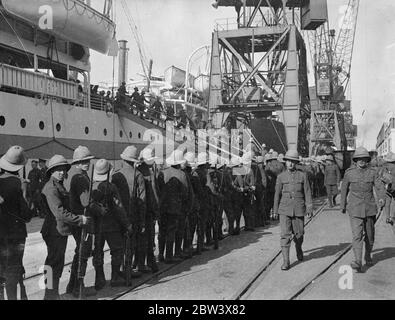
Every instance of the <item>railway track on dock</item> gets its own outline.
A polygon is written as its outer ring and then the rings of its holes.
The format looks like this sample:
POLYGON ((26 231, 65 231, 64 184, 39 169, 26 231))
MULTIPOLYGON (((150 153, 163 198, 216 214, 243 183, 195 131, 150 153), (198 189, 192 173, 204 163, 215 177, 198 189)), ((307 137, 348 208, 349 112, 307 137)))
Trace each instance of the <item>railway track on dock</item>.
MULTIPOLYGON (((353 245, 348 244, 345 248, 337 252, 329 262, 317 272, 310 276, 308 280, 303 282, 299 287, 286 297, 286 300, 297 300, 309 289, 313 286, 347 254, 351 251, 353 245)), ((246 283, 244 287, 233 297, 233 300, 246 300, 254 293, 258 286, 263 284, 267 275, 281 260, 281 250, 279 250, 268 262, 264 264, 254 277, 246 283)), ((317 219, 318 216, 324 211, 327 204, 325 203, 315 212, 313 217, 306 222, 305 227, 317 219)), ((377 217, 377 222, 381 216, 382 210, 377 217)), ((286 272, 292 272, 292 270, 286 272)))

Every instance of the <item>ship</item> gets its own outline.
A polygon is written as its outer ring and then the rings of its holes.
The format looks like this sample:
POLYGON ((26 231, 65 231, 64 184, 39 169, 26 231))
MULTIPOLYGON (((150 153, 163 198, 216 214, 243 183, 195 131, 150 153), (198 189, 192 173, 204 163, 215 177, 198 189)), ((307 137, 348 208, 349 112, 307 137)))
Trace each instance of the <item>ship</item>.
MULTIPOLYGON (((91 70, 90 49, 104 55, 119 56, 119 85, 127 79, 127 54, 126 41, 116 41, 116 24, 110 17, 112 1, 106 0, 102 13, 91 6, 90 1, 74 0, 61 1, 41 0, 0 0, 0 154, 4 154, 11 145, 22 145, 30 159, 44 158, 48 159, 55 154, 61 154, 71 160, 74 150, 80 145, 87 146, 96 157, 117 160, 126 146, 133 145, 140 150, 149 145, 166 154, 173 148, 189 141, 189 147, 195 145, 196 134, 181 134, 167 124, 164 117, 155 118, 144 116, 125 106, 118 108, 113 101, 95 92, 90 76, 91 70), (50 7, 53 20, 50 28, 45 28, 45 15, 50 7)), ((208 113, 202 102, 202 98, 196 90, 187 88, 181 80, 184 74, 174 67, 164 72, 180 82, 161 92, 164 98, 164 104, 174 104, 175 108, 185 108, 190 116, 198 112, 200 121, 208 118, 208 113), (189 92, 185 100, 185 92, 189 92), (201 104, 196 109, 196 103, 201 104)), ((272 122, 255 125, 260 143, 269 141, 269 147, 283 151, 280 143, 284 134, 284 128, 272 122)), ((201 80, 197 79, 198 87, 207 86, 208 79, 201 80)), ((196 79, 191 78, 189 82, 194 83, 196 79)), ((197 126, 194 130, 206 128, 197 126)))
POLYGON ((114 110, 113 106, 104 97, 92 93, 90 79, 91 66, 89 58, 90 49, 103 54, 113 54, 114 46, 118 47, 115 51, 121 53, 115 36, 116 24, 110 19, 108 7, 105 12, 97 11, 86 2, 78 0, 59 1, 41 0, 2 0, 0 7, 0 139, 0 154, 4 154, 11 145, 22 145, 29 158, 49 158, 54 154, 63 154, 70 160, 74 149, 81 145, 87 146, 98 158, 116 159, 126 146, 134 145, 141 149, 166 136, 165 125, 162 120, 142 118, 136 114, 125 109, 114 110), (46 6, 51 6, 53 14, 53 29, 44 29, 39 26, 46 6))

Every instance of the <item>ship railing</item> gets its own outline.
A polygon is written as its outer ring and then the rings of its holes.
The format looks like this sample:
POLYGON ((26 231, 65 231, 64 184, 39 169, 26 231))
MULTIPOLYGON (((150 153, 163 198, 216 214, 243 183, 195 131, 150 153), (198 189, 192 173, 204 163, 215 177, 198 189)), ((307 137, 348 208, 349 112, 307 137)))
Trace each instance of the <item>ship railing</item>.
POLYGON ((73 101, 78 101, 78 87, 77 83, 65 80, 54 78, 39 72, 35 72, 4 64, 0 64, 0 87, 7 87, 15 90, 25 91, 37 94, 73 101))

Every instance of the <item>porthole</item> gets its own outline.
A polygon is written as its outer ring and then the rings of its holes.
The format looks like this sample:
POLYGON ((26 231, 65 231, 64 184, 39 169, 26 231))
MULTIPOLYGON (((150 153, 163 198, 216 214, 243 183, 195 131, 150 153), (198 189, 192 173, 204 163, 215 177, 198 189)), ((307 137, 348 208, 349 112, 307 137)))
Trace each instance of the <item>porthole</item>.
POLYGON ((5 124, 5 117, 4 116, 0 116, 0 126, 4 126, 5 124))
POLYGON ((26 126, 26 120, 25 119, 21 119, 20 122, 20 126, 23 128, 27 127, 26 126))
POLYGON ((85 127, 85 134, 89 134, 89 127, 85 127))
POLYGON ((56 129, 59 133, 61 129, 61 126, 58 122, 58 124, 56 124, 56 129))
POLYGON ((141 133, 138 133, 138 138, 141 139, 141 133))
POLYGON ((103 132, 104 136, 107 136, 107 129, 104 129, 103 132))
POLYGON ((131 140, 133 136, 132 132, 129 132, 129 136, 131 140))
POLYGON ((123 133, 122 129, 119 133, 119 134, 122 139, 123 135, 123 133))
POLYGON ((39 124, 39 128, 42 130, 44 130, 45 125, 43 121, 40 121, 39 124))

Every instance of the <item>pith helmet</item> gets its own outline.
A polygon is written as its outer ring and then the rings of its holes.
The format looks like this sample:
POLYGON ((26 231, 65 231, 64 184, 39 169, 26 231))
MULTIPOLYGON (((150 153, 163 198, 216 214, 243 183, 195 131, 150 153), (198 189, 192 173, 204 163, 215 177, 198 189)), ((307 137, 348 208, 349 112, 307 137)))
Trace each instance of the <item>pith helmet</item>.
POLYGON ((284 158, 284 154, 279 154, 278 159, 279 162, 284 163, 285 163, 284 158))
POLYGON ((67 168, 66 170, 69 171, 71 166, 67 161, 65 157, 61 155, 54 155, 49 161, 48 165, 48 169, 46 171, 47 175, 48 174, 54 170, 52 169, 63 166, 67 168))
POLYGON ((231 168, 237 167, 241 165, 241 162, 240 157, 235 156, 233 158, 232 156, 229 166, 231 168))
POLYGON ((93 180, 97 181, 98 182, 106 181, 107 179, 108 172, 111 170, 112 166, 106 159, 101 159, 97 161, 94 169, 93 180))
POLYGON ((193 167, 195 164, 195 154, 192 152, 188 152, 184 155, 184 159, 186 160, 186 165, 190 167, 193 167))
POLYGON ((171 153, 170 157, 166 159, 166 162, 168 166, 174 166, 183 164, 187 161, 184 158, 183 152, 180 150, 176 150, 171 153))
POLYGON ((27 160, 24 153, 24 149, 22 147, 18 146, 12 146, 7 152, 0 160, 0 168, 7 171, 12 172, 16 172, 23 168, 27 162, 27 160))
POLYGON ((120 156, 123 160, 131 162, 138 162, 138 151, 136 147, 134 146, 128 146, 123 152, 120 156))
POLYGON ((333 155, 331 154, 329 155, 327 155, 326 158, 327 161, 331 161, 334 162, 335 160, 333 155))
POLYGON ((284 155, 284 160, 287 160, 295 162, 300 162, 299 154, 297 150, 288 150, 285 156, 284 155))
POLYGON ((207 154, 204 152, 202 152, 198 154, 197 163, 196 161, 197 166, 203 165, 207 164, 207 154))
POLYGON ((257 157, 256 158, 256 162, 259 164, 264 163, 264 157, 263 156, 259 156, 257 157))
POLYGON ((148 147, 147 147, 140 152, 140 160, 150 165, 151 164, 152 164, 157 160, 159 160, 159 157, 156 157, 155 154, 155 149, 148 147))
POLYGON ((363 147, 358 147, 360 148, 357 148, 353 156, 353 160, 361 159, 363 158, 367 158, 371 159, 371 157, 367 149, 363 147))
POLYGON ((384 161, 388 162, 389 163, 394 163, 395 161, 395 154, 391 152, 385 157, 384 161))
POLYGON ((73 165, 78 163, 81 162, 89 160, 94 159, 94 157, 86 146, 80 146, 76 149, 75 150, 73 155, 73 159, 72 163, 73 165))

